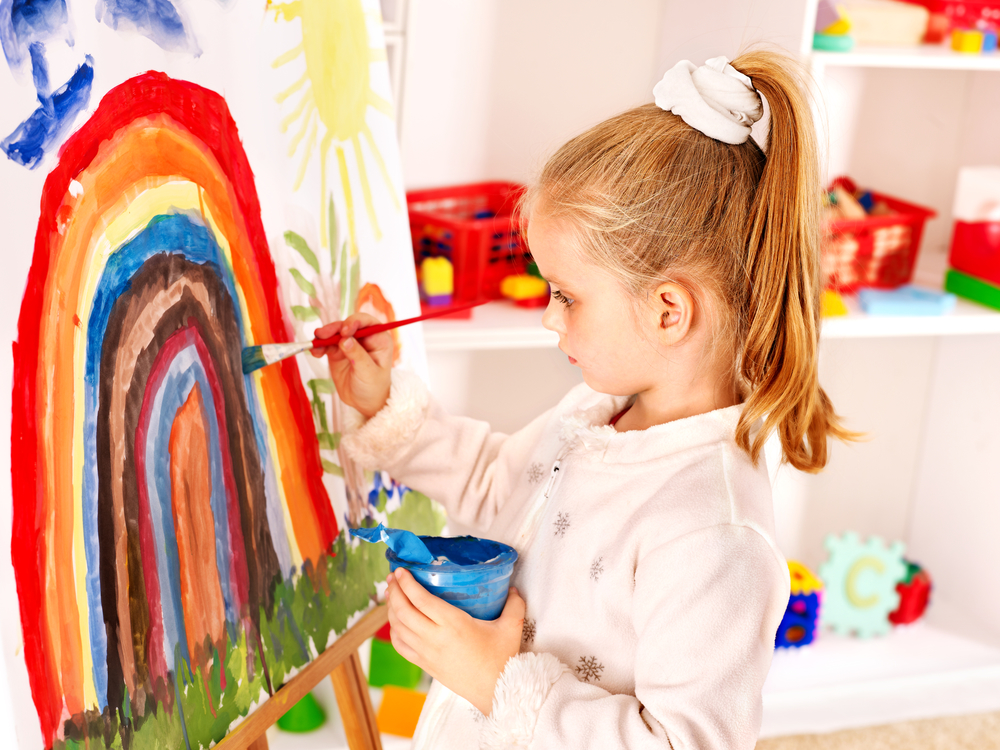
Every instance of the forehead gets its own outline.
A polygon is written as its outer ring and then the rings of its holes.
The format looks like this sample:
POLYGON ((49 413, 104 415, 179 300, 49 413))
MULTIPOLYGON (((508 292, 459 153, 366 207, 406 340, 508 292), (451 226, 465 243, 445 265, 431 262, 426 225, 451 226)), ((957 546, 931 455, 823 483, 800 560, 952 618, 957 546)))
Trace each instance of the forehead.
POLYGON ((578 232, 570 223, 562 219, 554 219, 542 214, 533 216, 528 224, 527 233, 528 246, 542 276, 551 283, 564 284, 598 270, 583 251, 578 232))

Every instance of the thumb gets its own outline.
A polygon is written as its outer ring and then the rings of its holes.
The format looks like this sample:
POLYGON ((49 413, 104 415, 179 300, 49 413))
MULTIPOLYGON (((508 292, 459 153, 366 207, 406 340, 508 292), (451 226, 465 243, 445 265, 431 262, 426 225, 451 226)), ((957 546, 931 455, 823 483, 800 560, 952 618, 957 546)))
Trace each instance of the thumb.
POLYGON ((510 587, 505 605, 501 613, 500 618, 509 619, 523 620, 526 610, 526 604, 516 588, 510 587))

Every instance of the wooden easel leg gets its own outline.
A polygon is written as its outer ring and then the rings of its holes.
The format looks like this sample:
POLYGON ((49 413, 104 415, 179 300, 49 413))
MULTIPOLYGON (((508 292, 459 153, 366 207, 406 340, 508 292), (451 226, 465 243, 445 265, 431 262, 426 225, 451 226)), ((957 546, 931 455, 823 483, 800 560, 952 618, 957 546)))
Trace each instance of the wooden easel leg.
POLYGON ((350 656, 334 669, 330 676, 334 689, 348 743, 350 750, 381 750, 381 743, 374 709, 371 702, 367 683, 358 653, 354 651, 350 656))
POLYGON ((262 734, 248 746, 247 750, 268 750, 268 743, 267 739, 266 734, 262 734))

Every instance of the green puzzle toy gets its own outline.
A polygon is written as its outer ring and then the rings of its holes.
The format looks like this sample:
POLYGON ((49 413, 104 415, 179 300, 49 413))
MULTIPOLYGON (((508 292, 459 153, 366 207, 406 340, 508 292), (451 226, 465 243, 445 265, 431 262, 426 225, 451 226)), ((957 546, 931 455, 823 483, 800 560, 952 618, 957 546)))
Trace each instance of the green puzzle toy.
POLYGON ((881 538, 872 535, 863 543, 855 532, 848 532, 839 536, 832 534, 826 536, 824 543, 830 554, 828 560, 818 569, 826 589, 820 618, 823 624, 844 635, 854 634, 863 638, 889 633, 892 626, 888 616, 899 606, 899 596, 895 586, 905 575, 907 567, 903 557, 905 546, 901 541, 887 547, 881 538))

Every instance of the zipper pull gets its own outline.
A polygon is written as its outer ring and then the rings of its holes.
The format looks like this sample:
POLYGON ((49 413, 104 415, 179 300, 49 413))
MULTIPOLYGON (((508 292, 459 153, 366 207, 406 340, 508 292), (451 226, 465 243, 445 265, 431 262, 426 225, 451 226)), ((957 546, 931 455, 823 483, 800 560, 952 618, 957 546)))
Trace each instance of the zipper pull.
POLYGON ((560 470, 560 460, 557 459, 553 465, 550 474, 543 496, 548 499, 560 470))

